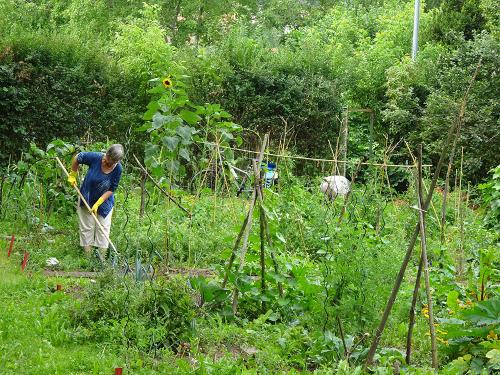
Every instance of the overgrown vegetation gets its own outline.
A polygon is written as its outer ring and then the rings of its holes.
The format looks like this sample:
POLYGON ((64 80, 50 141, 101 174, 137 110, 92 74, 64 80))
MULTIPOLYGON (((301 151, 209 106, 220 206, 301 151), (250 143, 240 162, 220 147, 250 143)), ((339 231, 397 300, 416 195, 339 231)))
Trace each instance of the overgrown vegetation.
POLYGON ((197 1, 4 1, 0 5, 0 233, 13 253, 0 255, 0 266, 5 281, 0 287, 0 373, 110 373, 116 366, 137 374, 170 373, 228 374, 241 373, 279 373, 354 374, 431 373, 429 322, 432 309, 438 341, 439 374, 493 374, 500 370, 500 182, 498 118, 498 6, 492 0, 428 0, 422 6, 419 53, 415 61, 409 60, 413 5, 410 1, 197 1), (125 144, 124 174, 116 198, 112 235, 119 255, 111 253, 105 262, 83 254, 78 245, 75 193, 55 161, 56 155, 68 166, 73 155, 82 150, 102 151, 115 141, 125 144), (409 316, 423 243, 419 239, 375 356, 375 366, 363 367, 418 218, 414 146, 424 142, 424 185, 426 190, 449 127, 460 123, 447 181, 440 181, 425 215, 426 243, 433 309, 429 307, 423 281, 414 297, 416 313, 410 364, 405 355, 409 316), (344 168, 353 185, 349 195, 329 199, 317 189, 323 178, 344 168), (267 139, 271 140, 261 164, 253 164, 254 152, 267 139), (61 278, 45 271, 82 272, 81 277, 61 278), (140 170, 134 155, 145 165, 155 183, 140 170), (347 141, 340 136, 344 124, 350 124, 347 141), (345 140, 347 161, 332 162, 340 157, 345 140), (29 256, 26 270, 18 270, 22 258, 29 256), (476 69, 478 73, 466 97, 465 92, 476 69), (278 180, 266 177, 277 166, 278 180), (265 184, 262 202, 258 193, 260 183, 265 184))
MULTIPOLYGON (((402 136, 413 146, 425 141, 429 160, 436 162, 445 126, 455 118, 466 86, 480 59, 482 66, 469 99, 460 145, 464 147, 464 173, 467 178, 476 183, 482 180, 498 160, 495 150, 500 147, 498 132, 498 70, 496 60, 499 45, 498 6, 491 0, 441 0, 424 2, 420 26, 420 50, 416 62, 409 61, 413 11, 413 1, 341 1, 300 2, 281 0, 265 2, 227 0, 207 3, 178 1, 94 1, 90 7, 80 1, 40 1, 36 2, 5 0, 1 5, 0 59, 2 107, 1 113, 3 165, 33 140, 43 147, 55 137, 64 137, 75 143, 87 130, 94 139, 105 134, 122 142, 129 127, 138 128, 147 102, 148 80, 182 72, 186 93, 195 104, 219 103, 243 128, 263 132, 271 131, 278 138, 286 129, 297 151, 308 156, 325 156, 329 138, 333 144, 346 108, 372 108, 375 112, 375 143, 380 146, 399 143, 393 158, 404 163, 407 158, 402 136)), ((352 156, 367 156, 369 137, 367 116, 352 113, 350 117, 350 150, 352 156)), ((131 142, 139 147, 142 136, 131 142)), ((456 157, 454 170, 460 166, 456 157)))
MULTIPOLYGON (((343 198, 328 204, 317 191, 308 191, 307 186, 319 182, 303 180, 283 170, 278 194, 266 191, 265 204, 279 269, 274 273, 271 258, 266 260, 266 293, 261 292, 258 228, 250 232, 248 253, 241 273, 231 272, 226 287, 221 284, 236 236, 243 221, 248 200, 234 197, 234 190, 200 190, 195 195, 174 191, 182 196, 181 201, 192 213, 191 219, 149 184, 144 219, 139 216, 140 197, 139 178, 128 174, 118 195, 114 226, 117 247, 124 257, 94 281, 79 283, 45 278, 37 273, 29 295, 53 295, 48 305, 37 298, 30 302, 42 305, 33 308, 44 316, 36 333, 50 342, 51 347, 85 345, 89 348, 110 347, 108 366, 126 365, 132 371, 162 371, 173 366, 179 374, 193 371, 213 373, 239 371, 244 367, 258 371, 361 371, 372 333, 386 301, 403 255, 402 247, 415 222, 413 182, 407 193, 396 195, 388 188, 383 169, 366 166, 366 182, 356 185, 343 213, 343 198), (166 267, 210 269, 190 276, 166 278, 166 267), (236 285, 240 292, 238 314, 234 315, 231 308, 232 290, 236 285), (54 283, 63 283, 64 294, 54 294, 54 283), (122 273, 128 264, 132 269, 126 277, 122 273), (278 281, 283 287, 285 295, 279 296, 278 281), (157 276, 148 281, 152 271, 157 276)), ((465 206, 460 217, 455 217, 460 195, 452 193, 445 244, 440 242, 440 220, 430 211, 428 217, 428 244, 440 344, 439 350, 443 373, 451 373, 481 368, 494 370, 500 329, 497 314, 499 272, 498 234, 483 227, 482 216, 465 206), (462 219, 466 224, 464 235, 460 236, 462 219)), ((68 158, 77 147, 59 141, 52 143, 47 153, 34 147, 15 168, 3 188, 3 231, 19 236, 12 258, 19 259, 25 249, 30 253, 29 271, 41 270, 49 257, 56 257, 62 270, 103 270, 98 260, 87 258, 78 252, 75 217, 72 213, 74 196, 57 170, 50 166, 52 154, 68 158), (74 218, 68 226, 67 217, 74 218)), ((415 258, 377 355, 380 371, 392 372, 395 362, 405 366, 402 352, 406 337, 407 317, 417 263, 415 258)), ((418 303, 414 342, 413 366, 429 368, 425 301, 423 297, 418 303)), ((23 366, 41 370, 43 364, 32 359, 14 363, 7 355, 5 369, 19 370, 23 366)), ((18 282, 26 283, 23 275, 12 273, 16 261, 4 262, 4 269, 18 282)), ((78 360, 67 369, 91 369, 85 360, 78 360)), ((3 335, 8 344, 18 336, 8 328, 3 335)), ((11 301, 17 293, 5 289, 1 297, 11 301)), ((433 202, 438 213, 442 197, 438 193, 433 202)), ((11 314, 22 314, 12 304, 11 314)), ((96 143, 95 149, 106 148, 96 143)))

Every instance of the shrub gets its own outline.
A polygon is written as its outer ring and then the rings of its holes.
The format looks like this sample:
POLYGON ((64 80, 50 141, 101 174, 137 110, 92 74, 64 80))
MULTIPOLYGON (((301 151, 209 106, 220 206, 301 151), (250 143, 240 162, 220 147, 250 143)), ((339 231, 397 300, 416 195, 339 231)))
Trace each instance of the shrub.
POLYGON ((116 343, 126 342, 130 345, 134 345, 143 350, 151 350, 166 347, 176 349, 179 344, 189 339, 192 328, 192 322, 195 316, 195 306, 185 279, 181 278, 164 279, 160 278, 151 283, 135 284, 130 278, 117 276, 113 271, 107 271, 88 289, 79 309, 73 313, 73 324, 79 326, 85 331, 87 337, 95 340, 116 343))
POLYGON ((54 38, 42 43, 42 37, 33 37, 17 41, 9 45, 4 45, 0 51, 0 125, 2 150, 0 152, 0 163, 5 164, 10 156, 19 157, 21 150, 28 148, 30 141, 44 147, 54 138, 63 138, 73 142, 87 134, 91 136, 104 134, 123 142, 125 130, 139 118, 142 98, 137 95, 137 85, 134 80, 122 76, 118 78, 109 64, 101 58, 90 54, 82 55, 77 46, 66 39, 54 38))

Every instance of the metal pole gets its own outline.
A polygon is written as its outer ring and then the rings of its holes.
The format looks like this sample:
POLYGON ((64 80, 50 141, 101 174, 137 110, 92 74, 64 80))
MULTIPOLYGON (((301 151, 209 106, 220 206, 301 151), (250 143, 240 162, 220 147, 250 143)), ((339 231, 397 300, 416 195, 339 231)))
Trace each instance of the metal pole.
POLYGON ((415 60, 416 58, 418 47, 418 40, 419 20, 420 2, 419 0, 415 0, 414 7, 414 21, 413 30, 412 51, 412 60, 415 60))

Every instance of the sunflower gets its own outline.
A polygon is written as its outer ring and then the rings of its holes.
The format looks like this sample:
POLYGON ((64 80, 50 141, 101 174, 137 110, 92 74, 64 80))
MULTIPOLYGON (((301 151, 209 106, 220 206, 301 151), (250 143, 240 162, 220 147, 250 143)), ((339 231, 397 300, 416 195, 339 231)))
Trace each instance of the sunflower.
POLYGON ((172 79, 171 81, 170 77, 169 77, 162 79, 163 86, 167 89, 171 87, 172 85, 172 79))

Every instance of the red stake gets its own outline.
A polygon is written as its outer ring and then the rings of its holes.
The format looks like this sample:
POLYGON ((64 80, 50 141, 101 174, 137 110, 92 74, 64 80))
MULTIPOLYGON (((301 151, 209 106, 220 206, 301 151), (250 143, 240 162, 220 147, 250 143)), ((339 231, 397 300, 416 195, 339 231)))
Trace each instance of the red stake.
POLYGON ((56 284, 56 291, 62 291, 62 285, 60 284, 56 284))
POLYGON ((123 368, 115 368, 115 375, 122 375, 123 373, 123 368))
POLYGON ((24 271, 25 268, 29 258, 29 253, 26 251, 25 251, 23 259, 21 266, 21 270, 24 271))
POLYGON ((13 233, 10 240, 10 243, 8 251, 8 257, 10 257, 13 247, 13 245, 15 240, 15 236, 13 233))

